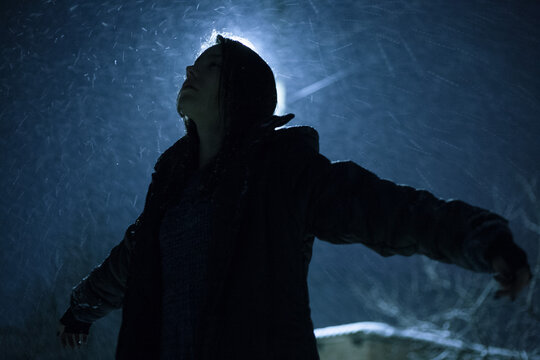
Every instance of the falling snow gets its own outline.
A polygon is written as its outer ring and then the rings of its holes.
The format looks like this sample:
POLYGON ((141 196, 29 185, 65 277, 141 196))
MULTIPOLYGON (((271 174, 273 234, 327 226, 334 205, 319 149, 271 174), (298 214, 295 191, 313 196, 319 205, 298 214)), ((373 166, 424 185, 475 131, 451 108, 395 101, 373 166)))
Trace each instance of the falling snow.
MULTIPOLYGON (((279 88, 279 112, 297 114, 289 125, 310 125, 319 131, 321 153, 333 160, 350 159, 388 180, 427 190, 444 199, 460 199, 508 217, 516 242, 526 250, 536 279, 540 276, 540 120, 540 21, 540 4, 533 2, 470 1, 466 2, 352 1, 347 2, 262 0, 255 6, 248 1, 200 2, 172 1, 160 3, 141 0, 69 3, 59 1, 21 2, 3 6, 1 78, 1 217, 4 229, 1 239, 0 321, 3 351, 16 351, 19 357, 57 359, 63 356, 54 336, 57 322, 69 303, 70 289, 102 261, 141 212, 152 169, 159 155, 185 133, 176 111, 175 99, 184 79, 185 67, 193 62, 202 44, 214 29, 246 37, 273 68, 279 88)), ((309 276, 311 314, 316 329, 359 321, 381 321, 407 330, 427 325, 450 332, 454 340, 465 339, 475 344, 519 351, 531 357, 540 355, 540 285, 535 281, 514 303, 493 300, 494 284, 489 275, 473 273, 419 256, 383 258, 362 245, 338 246, 316 241, 309 276)), ((89 358, 112 357, 120 320, 119 311, 101 319, 89 358)))

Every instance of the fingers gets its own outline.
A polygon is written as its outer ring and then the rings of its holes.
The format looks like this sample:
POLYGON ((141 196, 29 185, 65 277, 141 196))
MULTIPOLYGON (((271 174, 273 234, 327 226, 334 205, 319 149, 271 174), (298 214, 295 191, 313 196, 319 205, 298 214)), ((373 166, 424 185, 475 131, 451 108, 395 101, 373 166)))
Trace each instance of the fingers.
POLYGON ((75 348, 74 334, 69 333, 65 333, 64 335, 65 343, 66 344, 65 347, 75 348))
POLYGON ((61 343, 63 348, 70 347, 72 347, 71 336, 71 334, 68 334, 64 333, 60 335, 61 339, 61 343))
POLYGON ((528 285, 532 277, 532 275, 529 269, 525 267, 519 269, 516 273, 512 274, 507 273, 501 273, 494 276, 495 280, 501 284, 501 288, 495 293, 494 298, 496 299, 507 296, 513 301, 515 300, 519 292, 528 285))
POLYGON ((84 334, 67 333, 63 333, 59 336, 61 336, 61 341, 62 345, 64 348, 69 347, 73 349, 82 347, 82 346, 87 344, 88 335, 84 334))
POLYGON ((72 348, 76 348, 77 346, 77 342, 76 338, 77 334, 68 334, 69 336, 69 344, 71 347, 72 348))
POLYGON ((515 300, 519 292, 528 285, 532 277, 532 274, 528 266, 521 267, 516 271, 512 271, 506 261, 501 256, 497 256, 492 261, 492 267, 498 274, 494 276, 495 280, 500 283, 501 287, 495 294, 495 299, 507 296, 513 301, 515 300))
POLYGON ((58 326, 56 335, 60 337, 61 343, 64 348, 69 347, 73 349, 82 347, 82 346, 87 344, 88 335, 83 333, 73 333, 65 332, 65 326, 61 322, 58 326))

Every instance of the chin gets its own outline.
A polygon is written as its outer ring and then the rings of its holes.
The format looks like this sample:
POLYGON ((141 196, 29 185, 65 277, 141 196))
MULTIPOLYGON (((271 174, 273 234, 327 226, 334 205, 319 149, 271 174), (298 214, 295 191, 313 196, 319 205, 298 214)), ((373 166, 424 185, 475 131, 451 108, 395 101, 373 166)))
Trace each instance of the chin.
POLYGON ((189 106, 186 107, 186 105, 184 101, 181 101, 180 97, 177 101, 177 107, 176 105, 177 112, 181 117, 183 113, 184 116, 189 116, 188 113, 190 113, 189 108, 189 106))
POLYGON ((176 108, 177 112, 181 117, 183 112, 182 109, 182 108, 179 101, 177 100, 176 108))

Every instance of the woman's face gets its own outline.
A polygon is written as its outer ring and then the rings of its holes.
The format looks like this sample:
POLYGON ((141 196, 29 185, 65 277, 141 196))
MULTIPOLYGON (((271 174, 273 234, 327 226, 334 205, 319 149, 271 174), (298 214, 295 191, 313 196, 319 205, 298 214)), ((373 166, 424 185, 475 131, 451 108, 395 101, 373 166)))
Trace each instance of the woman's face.
POLYGON ((186 71, 186 78, 178 95, 177 102, 177 111, 186 115, 196 123, 198 128, 204 127, 205 128, 212 127, 213 123, 218 121, 219 117, 219 107, 218 102, 220 71, 221 71, 222 49, 220 45, 214 45, 203 52, 197 59, 193 65, 187 66, 186 71))

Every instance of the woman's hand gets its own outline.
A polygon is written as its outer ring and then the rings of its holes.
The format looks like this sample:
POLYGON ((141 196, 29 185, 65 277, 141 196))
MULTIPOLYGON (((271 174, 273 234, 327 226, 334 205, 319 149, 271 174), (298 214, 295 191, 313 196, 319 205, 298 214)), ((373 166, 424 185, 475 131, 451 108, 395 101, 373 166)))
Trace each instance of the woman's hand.
POLYGON ((503 257, 497 256, 492 261, 492 267, 497 274, 494 277, 497 282, 501 285, 500 289, 495 292, 495 300, 501 297, 508 296, 513 301, 514 301, 518 293, 529 284, 532 277, 532 274, 528 266, 522 267, 513 272, 503 257))
POLYGON ((86 344, 88 335, 84 333, 70 333, 65 331, 65 327, 63 324, 59 323, 57 332, 57 336, 60 337, 61 342, 63 347, 65 348, 68 346, 72 348, 79 348, 86 344))

